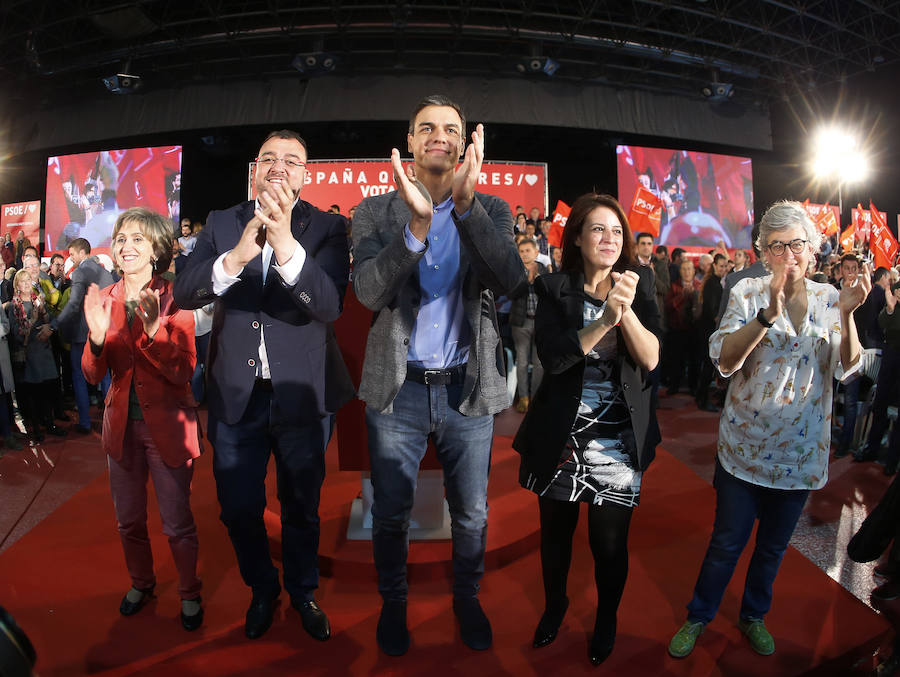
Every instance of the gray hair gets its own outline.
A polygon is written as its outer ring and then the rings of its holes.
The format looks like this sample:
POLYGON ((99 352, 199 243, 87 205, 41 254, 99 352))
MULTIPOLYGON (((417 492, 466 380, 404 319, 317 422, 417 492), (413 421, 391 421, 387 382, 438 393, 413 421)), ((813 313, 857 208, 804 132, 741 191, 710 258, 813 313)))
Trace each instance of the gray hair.
POLYGON ((758 251, 762 252, 766 250, 770 238, 778 231, 798 225, 803 228, 810 247, 813 253, 818 251, 821 241, 821 235, 818 229, 812 221, 801 202, 784 200, 775 203, 768 208, 759 225, 759 235, 756 240, 755 245, 758 251))

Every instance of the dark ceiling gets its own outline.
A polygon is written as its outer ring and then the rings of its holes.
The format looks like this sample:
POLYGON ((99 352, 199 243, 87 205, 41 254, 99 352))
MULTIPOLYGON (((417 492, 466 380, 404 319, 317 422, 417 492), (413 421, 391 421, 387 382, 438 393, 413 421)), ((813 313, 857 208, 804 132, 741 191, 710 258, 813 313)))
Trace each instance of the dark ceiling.
POLYGON ((392 3, 259 0, 142 0, 97 2, 88 0, 0 0, 0 93, 10 101, 23 100, 45 106, 110 95, 101 78, 122 72, 141 76, 144 89, 258 78, 327 76, 327 72, 299 73, 290 65, 295 55, 329 55, 336 74, 430 73, 553 78, 701 97, 701 88, 715 82, 734 86, 734 100, 744 104, 763 104, 900 62, 900 0, 642 0, 563 2, 532 0, 396 2, 392 3), (542 56, 559 64, 554 75, 520 73, 516 66, 543 65, 542 56))

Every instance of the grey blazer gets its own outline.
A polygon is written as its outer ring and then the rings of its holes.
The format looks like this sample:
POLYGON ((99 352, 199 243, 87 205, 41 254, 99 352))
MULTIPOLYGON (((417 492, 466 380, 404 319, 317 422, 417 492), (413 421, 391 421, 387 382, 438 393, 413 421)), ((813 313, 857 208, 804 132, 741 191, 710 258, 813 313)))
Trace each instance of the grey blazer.
MULTIPOLYGON (((367 341, 359 397, 378 412, 391 413, 393 401, 405 380, 409 340, 416 321, 420 299, 418 264, 425 253, 408 251, 402 232, 410 217, 407 206, 396 192, 366 198, 357 207, 352 224, 354 260, 353 286, 357 298, 374 313, 367 341)), ((496 318, 494 298, 516 287, 526 276, 514 242, 512 217, 508 205, 494 196, 477 193, 468 215, 463 221, 453 215, 460 239, 460 261, 465 315, 471 330, 471 342, 459 412, 465 415, 486 415, 498 412, 508 406, 502 350, 496 318)))

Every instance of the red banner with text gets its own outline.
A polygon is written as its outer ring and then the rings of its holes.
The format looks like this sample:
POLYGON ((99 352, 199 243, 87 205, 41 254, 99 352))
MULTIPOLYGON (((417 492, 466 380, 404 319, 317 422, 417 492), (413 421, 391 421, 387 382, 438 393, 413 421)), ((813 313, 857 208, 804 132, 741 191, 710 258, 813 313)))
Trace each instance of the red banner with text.
POLYGON ((813 223, 817 225, 823 234, 829 236, 839 233, 840 224, 840 214, 839 207, 835 205, 810 203, 807 199, 803 204, 813 223))
MULTIPOLYGON (((365 197, 382 194, 395 190, 390 160, 354 160, 312 160, 307 163, 307 175, 301 194, 302 199, 325 211, 336 204, 345 215, 365 197)), ((526 214, 536 206, 544 216, 548 209, 547 167, 545 163, 524 163, 485 161, 475 190, 505 199, 512 211, 518 206, 523 206, 526 214)), ((254 199, 252 164, 248 191, 249 199, 254 199)))
POLYGON ((14 243, 19 237, 20 232, 32 245, 39 247, 40 241, 41 201, 36 201, 3 204, 0 213, 0 234, 5 240, 7 232, 14 243))

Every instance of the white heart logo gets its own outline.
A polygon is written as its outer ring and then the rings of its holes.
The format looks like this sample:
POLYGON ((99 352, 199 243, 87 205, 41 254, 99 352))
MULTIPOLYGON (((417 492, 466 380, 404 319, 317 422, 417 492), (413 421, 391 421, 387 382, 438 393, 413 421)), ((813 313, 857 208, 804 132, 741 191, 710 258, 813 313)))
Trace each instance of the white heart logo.
POLYGON ((538 180, 538 176, 534 174, 528 174, 523 177, 529 186, 533 186, 538 180))
POLYGON ((36 205, 32 204, 28 207, 29 212, 33 213, 35 211, 36 207, 36 205))

